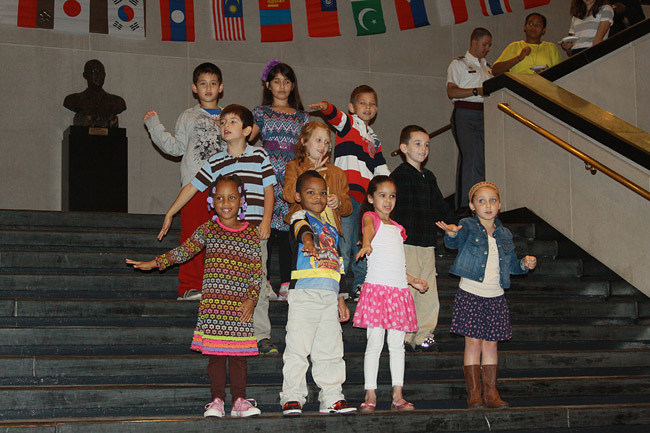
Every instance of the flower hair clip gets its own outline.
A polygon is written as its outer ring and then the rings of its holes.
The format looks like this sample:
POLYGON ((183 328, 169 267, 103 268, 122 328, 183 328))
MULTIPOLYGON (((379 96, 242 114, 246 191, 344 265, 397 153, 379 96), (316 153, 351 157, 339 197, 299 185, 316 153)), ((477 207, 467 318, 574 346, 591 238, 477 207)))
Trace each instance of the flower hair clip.
POLYGON ((241 208, 240 206, 241 211, 238 216, 240 220, 244 220, 245 218, 245 212, 247 209, 247 203, 245 199, 245 193, 247 189, 245 185, 242 185, 237 188, 239 192, 242 197, 242 201, 241 208))
POLYGON ((272 60, 268 62, 266 66, 261 75, 261 79, 265 82, 269 81, 269 79, 268 75, 272 69, 276 66, 281 63, 280 61, 276 59, 272 59, 272 60))

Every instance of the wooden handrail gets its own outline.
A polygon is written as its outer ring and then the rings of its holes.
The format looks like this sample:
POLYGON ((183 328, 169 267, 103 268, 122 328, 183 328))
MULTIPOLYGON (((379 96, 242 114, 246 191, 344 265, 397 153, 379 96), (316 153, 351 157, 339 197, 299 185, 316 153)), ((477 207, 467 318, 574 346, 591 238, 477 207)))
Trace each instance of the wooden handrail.
MULTIPOLYGON (((441 134, 446 131, 451 129, 451 124, 448 124, 444 126, 433 132, 429 134, 429 138, 431 139, 441 134)), ((398 149, 391 152, 390 155, 392 157, 396 156, 400 154, 400 150, 398 147, 398 149)))
POLYGON ((511 109, 507 103, 499 103, 497 108, 524 125, 553 142, 570 153, 583 161, 586 169, 590 170, 592 174, 596 174, 598 170, 629 189, 645 198, 646 200, 650 200, 650 192, 609 168, 543 128, 511 109))

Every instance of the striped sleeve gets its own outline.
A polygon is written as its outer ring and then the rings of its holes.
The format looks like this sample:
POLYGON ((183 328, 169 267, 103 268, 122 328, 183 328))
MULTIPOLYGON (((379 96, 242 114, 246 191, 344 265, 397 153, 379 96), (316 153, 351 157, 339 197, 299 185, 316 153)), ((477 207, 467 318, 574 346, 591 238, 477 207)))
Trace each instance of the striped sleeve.
POLYGON ((345 136, 349 132, 351 127, 353 123, 348 115, 340 111, 332 104, 326 101, 322 101, 328 104, 328 108, 322 112, 327 120, 337 131, 337 135, 341 136, 345 136))

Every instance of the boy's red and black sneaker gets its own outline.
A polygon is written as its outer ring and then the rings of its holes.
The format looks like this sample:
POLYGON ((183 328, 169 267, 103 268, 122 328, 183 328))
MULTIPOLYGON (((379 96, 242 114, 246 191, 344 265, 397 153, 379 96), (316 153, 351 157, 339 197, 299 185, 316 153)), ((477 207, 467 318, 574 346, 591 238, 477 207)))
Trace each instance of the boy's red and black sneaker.
POLYGON ((346 400, 340 400, 335 403, 329 407, 320 409, 320 413, 326 413, 333 414, 331 413, 345 414, 349 414, 357 411, 357 409, 349 404, 346 400))
POLYGON ((297 401, 289 401, 284 404, 283 409, 283 415, 286 416, 300 416, 302 413, 302 405, 297 401))

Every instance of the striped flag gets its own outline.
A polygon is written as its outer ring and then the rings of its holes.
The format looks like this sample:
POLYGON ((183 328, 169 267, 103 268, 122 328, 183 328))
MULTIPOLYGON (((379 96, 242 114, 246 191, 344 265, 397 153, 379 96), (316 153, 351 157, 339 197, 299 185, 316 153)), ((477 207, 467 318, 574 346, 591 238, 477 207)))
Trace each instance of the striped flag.
POLYGON ((424 3, 424 0, 395 0, 395 4, 400 30, 406 30, 430 25, 428 19, 424 3))
POLYGON ((293 37, 290 0, 259 0, 260 23, 261 33, 261 42, 272 42, 291 41, 293 37))
POLYGON ((215 32, 215 39, 225 41, 240 41, 245 39, 243 16, 243 0, 213 0, 213 28, 215 32))
POLYGON ((53 29, 54 25, 54 0, 19 0, 18 2, 17 17, 16 24, 20 27, 38 28, 47 29, 53 29))
POLYGON ((308 30, 309 37, 327 37, 340 36, 337 5, 336 0, 306 0, 306 7, 308 30))
POLYGON ((443 26, 462 23, 468 21, 468 14, 465 0, 438 0, 437 2, 440 22, 440 25, 443 26))
POLYGON ((512 12, 509 2, 509 0, 480 0, 481 8, 484 16, 490 16, 512 12))
POLYGON ((161 26, 163 41, 188 41, 190 42, 195 40, 194 13, 193 0, 160 0, 161 26))
POLYGON ((525 10, 526 9, 528 9, 536 7, 545 5, 550 4, 550 0, 523 0, 525 10))

